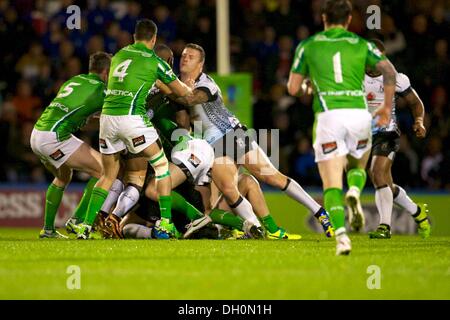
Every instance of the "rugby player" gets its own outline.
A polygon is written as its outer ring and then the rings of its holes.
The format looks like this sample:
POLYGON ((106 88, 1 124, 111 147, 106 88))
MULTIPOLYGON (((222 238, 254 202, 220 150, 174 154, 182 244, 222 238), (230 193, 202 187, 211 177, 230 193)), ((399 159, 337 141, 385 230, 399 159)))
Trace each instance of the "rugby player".
MULTIPOLYGON (((214 80, 202 71, 205 60, 205 53, 202 47, 196 44, 188 44, 183 51, 180 62, 181 80, 193 88, 193 94, 185 97, 174 99, 179 103, 189 106, 191 119, 194 123, 194 132, 196 122, 200 120, 203 138, 214 147, 215 155, 215 161, 211 171, 213 181, 221 192, 232 210, 243 218, 251 221, 256 225, 261 225, 257 219, 253 220, 255 216, 251 203, 241 195, 238 189, 238 165, 242 165, 254 176, 259 180, 284 191, 287 195, 304 205, 313 212, 322 225, 327 236, 332 236, 333 230, 326 211, 313 199, 309 196, 297 182, 285 176, 276 169, 251 135, 246 133, 246 129, 232 113, 225 107, 220 90, 214 80)), ((271 214, 267 212, 261 219, 267 231, 267 237, 273 239, 300 239, 299 235, 290 234, 276 224, 271 214)))
POLYGON ((348 255, 351 250, 351 242, 346 233, 342 177, 344 170, 347 169, 347 181, 349 189, 345 198, 350 207, 349 213, 351 222, 356 229, 363 227, 363 217, 359 197, 366 180, 365 168, 370 154, 371 144, 371 125, 372 117, 367 108, 367 103, 363 89, 366 64, 376 69, 383 74, 384 94, 384 104, 375 114, 379 118, 378 124, 383 126, 388 123, 391 110, 391 104, 395 91, 395 69, 382 53, 371 43, 346 30, 351 20, 352 4, 347 0, 326 0, 322 9, 322 18, 325 30, 314 35, 301 42, 297 47, 288 82, 288 92, 294 96, 303 93, 302 83, 306 77, 310 77, 314 91, 313 107, 316 117, 314 128, 314 141, 313 146, 324 190, 324 204, 332 219, 337 241, 336 255, 348 255))
MULTIPOLYGON (((404 99, 411 110, 414 117, 413 130, 418 138, 425 138, 426 134, 426 129, 423 123, 425 112, 424 106, 416 91, 412 88, 409 77, 402 73, 398 73, 396 78, 395 97, 392 101, 392 110, 390 122, 387 126, 380 127, 375 125, 372 129, 372 154, 370 171, 369 171, 371 179, 376 189, 375 196, 375 200, 378 211, 380 215, 380 224, 376 230, 368 233, 370 238, 381 239, 391 238, 391 221, 393 202, 402 207, 411 214, 418 226, 418 233, 424 238, 428 238, 431 232, 431 227, 428 218, 427 211, 427 205, 423 203, 414 203, 401 186, 394 184, 391 171, 396 152, 399 150, 400 131, 396 121, 396 99, 404 99)), ((365 91, 368 101, 369 111, 373 113, 383 104, 384 94, 383 76, 379 71, 368 69, 365 78, 365 91)), ((385 52, 384 44, 377 39, 371 40, 384 55, 385 52)))
POLYGON ((43 238, 58 238, 65 237, 55 230, 54 221, 63 196, 64 189, 71 181, 73 170, 85 172, 91 177, 86 186, 82 197, 71 220, 78 222, 82 222, 95 184, 102 174, 102 166, 100 153, 78 138, 74 134, 87 122, 88 118, 101 111, 104 99, 105 84, 107 79, 111 61, 110 55, 103 52, 98 52, 91 55, 89 61, 89 73, 75 76, 71 78, 62 85, 57 95, 41 115, 35 125, 30 138, 30 144, 34 153, 39 156, 42 162, 55 178, 47 189, 45 207, 45 224, 38 237, 43 238))

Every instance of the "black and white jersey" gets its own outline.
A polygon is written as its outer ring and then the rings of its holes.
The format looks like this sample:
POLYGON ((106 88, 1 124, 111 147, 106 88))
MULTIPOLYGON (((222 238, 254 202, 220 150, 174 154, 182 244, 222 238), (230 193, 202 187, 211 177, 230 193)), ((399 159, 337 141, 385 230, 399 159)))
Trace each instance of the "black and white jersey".
POLYGON ((201 121, 201 125, 203 137, 208 143, 212 144, 234 128, 240 124, 238 120, 225 106, 220 89, 213 79, 203 72, 197 79, 195 83, 194 88, 205 92, 208 97, 208 101, 204 103, 196 105, 190 108, 191 121, 194 123, 194 129, 196 125, 195 121, 201 121))
MULTIPOLYGON (((369 110, 372 114, 380 107, 384 104, 384 93, 383 76, 381 75, 377 77, 371 77, 366 74, 364 83, 365 87, 365 93, 367 98, 369 110)), ((403 96, 407 94, 412 90, 409 78, 403 73, 398 73, 396 77, 396 94, 392 102, 392 110, 391 119, 389 125, 385 127, 379 127, 374 124, 372 128, 372 133, 375 134, 379 132, 386 131, 399 131, 397 124, 396 117, 396 98, 399 96, 403 96)))

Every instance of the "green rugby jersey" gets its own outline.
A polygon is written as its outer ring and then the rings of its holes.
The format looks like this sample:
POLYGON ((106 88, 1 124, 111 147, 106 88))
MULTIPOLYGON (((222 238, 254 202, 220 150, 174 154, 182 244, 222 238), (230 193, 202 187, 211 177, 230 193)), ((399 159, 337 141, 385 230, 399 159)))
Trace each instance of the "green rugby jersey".
POLYGON ((135 43, 122 49, 113 56, 108 81, 108 86, 102 112, 102 114, 111 115, 145 115, 146 111, 146 99, 150 90, 157 79, 161 80, 165 85, 177 79, 169 65, 155 54, 153 50, 148 49, 143 43, 135 43))
POLYGON ((53 100, 46 108, 34 126, 37 130, 44 131, 49 131, 56 132, 58 140, 61 141, 68 139, 72 133, 76 132, 85 124, 88 117, 94 113, 101 111, 104 99, 105 84, 98 75, 91 73, 78 75, 71 78, 62 85, 57 95, 53 100))
POLYGON ((313 109, 315 113, 333 109, 367 109, 367 103, 364 91, 365 66, 373 67, 379 62, 387 58, 372 43, 340 27, 320 32, 301 42, 296 49, 291 71, 310 78, 314 89, 313 109))
POLYGON ((147 106, 149 107, 147 114, 152 123, 157 130, 165 152, 167 157, 170 159, 171 152, 174 146, 180 142, 186 140, 187 136, 177 141, 172 141, 172 132, 178 128, 177 124, 175 123, 176 113, 181 110, 186 109, 186 107, 180 105, 170 100, 162 94, 155 90, 155 92, 150 94, 149 99, 147 99, 147 106))

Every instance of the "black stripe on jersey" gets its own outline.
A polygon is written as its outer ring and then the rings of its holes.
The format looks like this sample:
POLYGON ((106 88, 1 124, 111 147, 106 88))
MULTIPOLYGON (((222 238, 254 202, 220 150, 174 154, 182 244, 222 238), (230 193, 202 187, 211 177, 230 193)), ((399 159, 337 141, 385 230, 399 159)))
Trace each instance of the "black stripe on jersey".
POLYGON ((411 86, 408 87, 408 88, 401 92, 400 92, 395 93, 401 97, 405 97, 408 94, 412 92, 412 90, 413 90, 411 86))

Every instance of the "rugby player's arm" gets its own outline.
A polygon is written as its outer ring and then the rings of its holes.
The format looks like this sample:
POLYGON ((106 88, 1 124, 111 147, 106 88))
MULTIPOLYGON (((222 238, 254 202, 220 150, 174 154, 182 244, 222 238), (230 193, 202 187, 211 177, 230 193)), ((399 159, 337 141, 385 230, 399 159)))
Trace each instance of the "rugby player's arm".
MULTIPOLYGON (((200 89, 194 89, 191 94, 181 97, 177 97, 173 100, 183 105, 188 106, 193 106, 199 104, 205 103, 211 100, 209 96, 204 90, 200 89)), ((172 96, 169 97, 172 98, 172 96)))
POLYGON ((190 120, 190 116, 187 110, 180 110, 175 113, 175 121, 177 125, 181 128, 188 130, 190 133, 191 129, 190 120))
POLYGON ((413 129, 417 137, 422 138, 426 137, 426 129, 423 123, 424 119, 425 111, 424 105, 422 101, 415 90, 412 87, 405 96, 402 97, 406 102, 409 108, 411 109, 415 122, 413 126, 413 129))
POLYGON ((384 105, 374 113, 379 116, 378 125, 381 126, 387 126, 390 120, 390 116, 392 111, 392 102, 394 98, 395 94, 396 84, 396 71, 394 67, 389 60, 385 59, 386 60, 382 60, 376 64, 376 69, 383 75, 384 97, 384 105))
POLYGON ((190 96, 193 94, 192 89, 185 84, 177 78, 173 81, 167 84, 166 85, 171 92, 170 96, 171 95, 172 95, 178 98, 187 97, 185 96, 190 96))
POLYGON ((99 130, 100 124, 99 126, 99 122, 101 111, 99 111, 97 112, 92 114, 86 119, 86 123, 80 128, 80 131, 85 132, 94 131, 99 130))
POLYGON ((304 94, 304 90, 302 88, 302 84, 305 78, 302 74, 293 72, 291 70, 288 81, 287 86, 288 93, 292 96, 298 96, 304 94))

